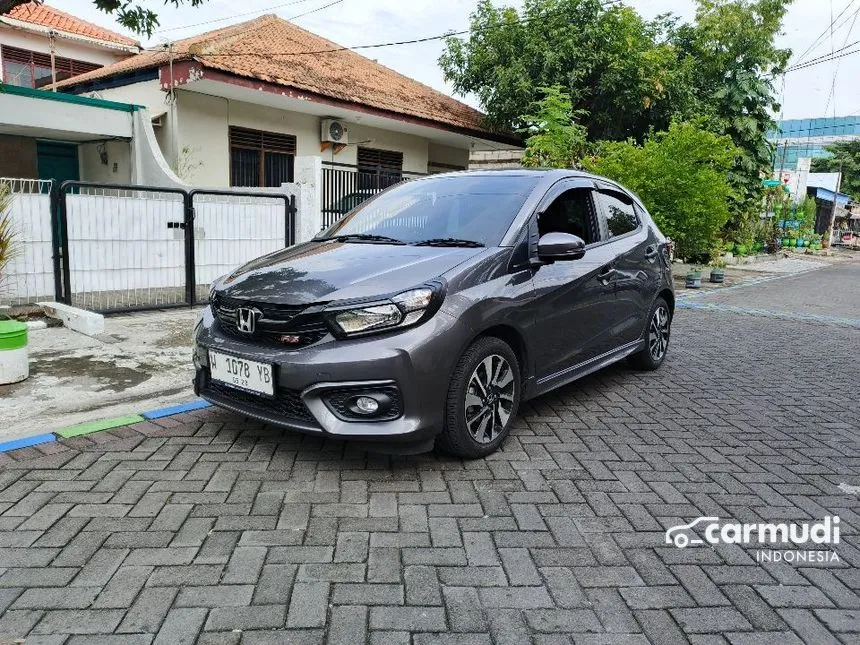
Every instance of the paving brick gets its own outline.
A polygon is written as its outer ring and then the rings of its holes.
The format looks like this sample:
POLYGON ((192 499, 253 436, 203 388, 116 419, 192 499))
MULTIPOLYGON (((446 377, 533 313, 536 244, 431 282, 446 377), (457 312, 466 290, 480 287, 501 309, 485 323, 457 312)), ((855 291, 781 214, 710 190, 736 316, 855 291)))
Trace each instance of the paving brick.
POLYGON ((381 584, 361 583, 357 584, 345 583, 336 583, 333 588, 332 603, 339 605, 402 605, 404 601, 404 590, 402 585, 392 584, 381 584))
POLYGON ((253 585, 218 585, 214 586, 206 586, 186 587, 181 589, 176 600, 176 606, 183 607, 211 607, 244 606, 250 604, 254 589, 253 585))
POLYGON ((370 628, 374 630, 397 630, 427 632, 438 632, 447 631, 444 610, 440 607, 404 606, 406 607, 370 607, 370 628))
POLYGON ((324 582, 297 582, 293 587, 287 619, 287 627, 292 628, 301 628, 322 627, 326 623, 330 583, 324 582))
POLYGON ((207 610, 202 608, 174 608, 169 611, 156 637, 153 645, 193 645, 206 619, 207 610))
POLYGON ((68 634, 108 634, 113 632, 119 624, 124 614, 123 610, 96 609, 98 610, 56 610, 46 612, 42 619, 33 631, 37 634, 63 633, 68 634))
POLYGON ((129 609, 118 628, 117 631, 121 633, 131 633, 140 632, 157 633, 177 594, 177 589, 168 587, 144 588, 129 609))
POLYGON ((363 606, 337 606, 332 609, 327 643, 331 645, 353 645, 366 642, 368 614, 368 608, 363 606))
POLYGON ((231 630, 275 629, 283 626, 286 618, 286 607, 279 605, 255 605, 244 607, 218 607, 211 610, 204 629, 212 631, 231 630))

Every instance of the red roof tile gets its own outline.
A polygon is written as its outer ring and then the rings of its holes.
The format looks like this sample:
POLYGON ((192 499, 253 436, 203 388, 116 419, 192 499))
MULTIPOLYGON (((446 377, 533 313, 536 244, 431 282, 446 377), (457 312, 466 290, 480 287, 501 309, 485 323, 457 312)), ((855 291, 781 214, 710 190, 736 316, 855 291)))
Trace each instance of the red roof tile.
POLYGON ((88 38, 130 46, 140 46, 138 42, 128 37, 83 20, 44 4, 29 2, 14 8, 4 16, 17 20, 88 38))
MULTIPOLYGON (((174 61, 196 60, 202 67, 310 92, 335 99, 470 130, 486 131, 482 125, 483 114, 467 105, 382 65, 273 15, 266 16, 178 41, 173 44, 174 61)), ((160 67, 168 62, 168 53, 160 51, 147 51, 105 67, 58 83, 57 87, 67 87, 94 80, 113 77, 139 70, 160 67)))

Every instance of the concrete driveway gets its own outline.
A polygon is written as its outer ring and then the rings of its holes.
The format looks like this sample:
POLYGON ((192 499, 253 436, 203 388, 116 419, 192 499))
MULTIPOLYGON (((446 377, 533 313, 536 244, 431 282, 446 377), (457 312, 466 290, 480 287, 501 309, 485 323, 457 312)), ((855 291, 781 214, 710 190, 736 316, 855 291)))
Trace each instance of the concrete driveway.
POLYGON ((485 460, 466 462, 433 455, 391 458, 371 455, 346 444, 286 433, 212 408, 0 455, 0 640, 26 639, 27 643, 439 643, 844 643, 860 643, 860 514, 860 403, 857 360, 860 265, 854 263, 725 292, 717 303, 678 309, 670 354, 661 370, 647 375, 616 366, 526 405, 504 450, 485 460), (760 562, 759 544, 705 544, 682 549, 663 543, 666 528, 705 516, 746 523, 819 521, 826 515, 840 516, 841 542, 809 548, 838 555, 838 562, 760 562))

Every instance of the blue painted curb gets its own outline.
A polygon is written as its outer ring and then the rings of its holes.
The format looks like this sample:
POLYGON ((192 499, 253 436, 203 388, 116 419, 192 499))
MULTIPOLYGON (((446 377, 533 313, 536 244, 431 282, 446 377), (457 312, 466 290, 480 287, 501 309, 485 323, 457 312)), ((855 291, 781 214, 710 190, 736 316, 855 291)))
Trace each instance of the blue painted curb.
POLYGON ((164 408, 147 412, 141 414, 145 419, 152 420, 200 409, 203 409, 211 406, 211 404, 203 400, 197 400, 192 402, 164 408))
POLYGON ((55 441, 57 437, 52 433, 42 434, 23 438, 0 443, 0 453, 6 452, 41 444, 55 441))

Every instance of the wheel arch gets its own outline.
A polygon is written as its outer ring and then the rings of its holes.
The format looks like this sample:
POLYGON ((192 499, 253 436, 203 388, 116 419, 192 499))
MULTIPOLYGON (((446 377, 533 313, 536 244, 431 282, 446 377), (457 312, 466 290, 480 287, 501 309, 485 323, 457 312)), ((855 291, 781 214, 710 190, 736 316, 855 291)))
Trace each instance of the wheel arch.
POLYGON ((528 362, 529 356, 527 345, 521 332, 512 326, 503 324, 499 324, 486 328, 472 338, 469 342, 467 346, 475 342, 478 338, 485 337, 494 337, 501 340, 510 346, 516 357, 519 364, 521 385, 524 385, 529 377, 531 372, 530 366, 528 362))
POLYGON ((670 313, 670 317, 674 318, 675 304, 675 296, 671 289, 665 288, 657 294, 657 297, 662 297, 666 301, 669 306, 670 313))

